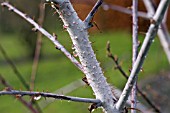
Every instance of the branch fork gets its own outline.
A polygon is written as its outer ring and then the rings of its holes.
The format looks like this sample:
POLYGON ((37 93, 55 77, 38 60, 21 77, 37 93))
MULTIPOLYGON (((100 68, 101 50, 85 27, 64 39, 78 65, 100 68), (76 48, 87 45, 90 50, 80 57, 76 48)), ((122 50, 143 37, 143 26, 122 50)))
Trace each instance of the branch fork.
MULTIPOLYGON (((59 42, 55 40, 55 37, 54 37, 41 27, 37 24, 30 18, 6 2, 3 2, 1 5, 7 6, 9 8, 29 22, 37 29, 50 39, 75 65, 84 73, 85 73, 87 80, 92 89, 93 90, 96 97, 95 101, 98 101, 95 103, 97 103, 101 102, 101 106, 106 113, 121 113, 124 108, 124 107, 133 85, 145 59, 152 41, 154 38, 158 29, 159 25, 161 22, 164 14, 169 4, 170 0, 165 0, 160 1, 160 4, 153 18, 154 19, 156 23, 155 24, 151 23, 150 27, 147 33, 144 41, 138 56, 135 62, 131 72, 130 76, 126 85, 118 101, 117 100, 115 96, 113 95, 112 90, 108 83, 107 83, 101 68, 98 61, 97 60, 93 50, 90 43, 88 34, 87 29, 95 13, 102 2, 102 0, 98 0, 98 1, 94 7, 85 20, 85 21, 80 20, 72 5, 69 0, 50 0, 50 2, 52 2, 58 6, 59 7, 54 9, 59 13, 59 17, 63 20, 64 26, 68 26, 66 28, 71 38, 76 51, 81 63, 81 64, 65 50, 65 49, 59 42)), ((61 95, 56 95, 49 93, 23 91, 11 90, 9 91, 1 91, 0 94, 1 95, 7 94, 12 95, 28 95, 33 96, 38 95, 45 96, 62 99, 70 100, 70 97, 64 97, 61 95)), ((78 98, 73 97, 75 98, 73 100, 78 98)), ((90 102, 91 104, 91 99, 90 102)))

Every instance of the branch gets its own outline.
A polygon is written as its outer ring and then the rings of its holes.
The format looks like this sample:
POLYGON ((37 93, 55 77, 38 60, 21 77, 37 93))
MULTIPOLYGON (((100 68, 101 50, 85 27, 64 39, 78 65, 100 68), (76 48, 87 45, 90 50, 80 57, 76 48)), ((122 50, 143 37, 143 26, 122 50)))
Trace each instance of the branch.
MULTIPOLYGON (((32 70, 31 77, 30 86, 30 90, 34 90, 35 79, 37 71, 39 60, 41 50, 42 42, 42 36, 41 32, 38 32, 37 37, 36 45, 34 58, 33 61, 32 70)), ((41 0, 40 4, 39 5, 39 17, 38 22, 41 27, 43 26, 44 19, 45 13, 45 9, 43 0, 41 0)))
MULTIPOLYGON (((21 103, 26 107, 33 113, 39 113, 33 106, 22 98, 18 98, 21 103)), ((2 84, 6 87, 8 87, 8 89, 13 89, 6 81, 1 75, 0 73, 0 80, 1 84, 2 84)), ((14 97, 16 98, 15 95, 14 97)))
POLYGON ((56 48, 57 48, 63 52, 81 71, 85 73, 89 83, 93 90, 96 96, 96 98, 101 100, 104 110, 111 113, 118 110, 115 110, 114 106, 113 106, 116 101, 116 99, 113 95, 111 89, 106 81, 106 78, 105 78, 101 69, 98 62, 97 61, 93 50, 88 39, 88 35, 86 27, 83 22, 83 21, 80 20, 72 6, 69 0, 54 0, 53 3, 54 4, 58 6, 59 4, 59 10, 56 9, 63 21, 65 26, 69 33, 75 46, 76 52, 77 52, 79 57, 82 64, 82 65, 73 57, 69 54, 61 44, 56 40, 55 41, 55 37, 51 35, 34 21, 26 15, 21 12, 8 3, 6 2, 1 3, 2 6, 6 6, 11 10, 19 15, 30 23, 34 26, 36 30, 38 30, 43 34, 49 38, 56 46, 56 48))
MULTIPOLYGON (((161 28, 162 29, 158 29, 158 33, 159 39, 164 50, 170 64, 170 37, 169 32, 165 23, 163 21, 160 26, 161 28)), ((154 4, 154 1, 152 0, 143 0, 144 3, 149 15, 153 15, 155 12, 156 8, 154 4)), ((165 16, 164 18, 166 18, 165 16)))
MULTIPOLYGON (((109 9, 113 10, 127 14, 133 15, 132 14, 132 10, 127 8, 121 7, 123 6, 113 5, 109 4, 105 2, 103 2, 101 6, 103 9, 104 10, 109 10, 109 9)), ((95 1, 89 0, 77 0, 79 1, 75 0, 70 0, 74 3, 84 4, 89 5, 91 6, 94 2, 95 4, 95 1)), ((144 12, 140 11, 138 11, 138 17, 141 17, 146 19, 150 19, 151 17, 152 16, 148 16, 148 14, 144 12)))
POLYGON ((118 58, 112 55, 114 54, 111 53, 110 46, 110 42, 108 41, 106 46, 107 52, 107 56, 113 60, 116 66, 115 69, 118 69, 125 78, 128 79, 128 76, 124 71, 120 65, 119 62, 118 58))
MULTIPOLYGON (((170 64, 170 37, 167 27, 165 23, 161 23, 160 28, 162 28, 158 30, 158 35, 162 46, 168 59, 168 60, 170 64)), ((141 17, 147 19, 151 19, 153 16, 156 9, 156 7, 154 3, 149 3, 153 1, 151 0, 143 0, 144 4, 145 4, 146 8, 147 9, 149 13, 145 13, 145 12, 138 11, 138 17, 141 17), (154 8, 151 8, 152 6, 154 8), (149 6, 150 8, 148 8, 149 6)), ((104 10, 112 9, 113 10, 118 11, 123 13, 132 15, 132 10, 119 6, 115 5, 110 5, 105 3, 104 2, 102 6, 104 10)))
POLYGON ((102 104, 102 108, 103 108, 105 112, 109 113, 118 112, 114 107, 114 103, 116 102, 116 99, 113 94, 110 87, 105 78, 101 68, 97 60, 91 45, 89 39, 88 33, 86 27, 84 23, 78 16, 69 0, 51 0, 51 2, 54 2, 58 7, 59 5, 58 10, 56 7, 55 9, 59 14, 70 36, 72 41, 75 46, 75 50, 78 56, 83 67, 84 71, 86 74, 86 76, 87 80, 91 87, 97 99, 101 100, 102 104))
POLYGON ((89 28, 93 26, 91 22, 95 14, 100 6, 102 5, 103 1, 104 0, 98 0, 97 2, 90 12, 87 16, 85 20, 84 19, 84 23, 87 29, 88 28, 89 28))
MULTIPOLYGON (((127 79, 128 79, 128 76, 122 68, 120 64, 119 65, 119 61, 117 57, 113 56, 112 52, 111 54, 110 46, 110 42, 108 41, 106 46, 107 50, 107 56, 112 59, 116 66, 115 69, 118 69, 123 76, 127 79)), ((152 102, 145 94, 146 93, 142 92, 142 91, 137 85, 137 90, 138 92, 142 97, 155 111, 156 112, 160 113, 160 111, 152 102)))
MULTIPOLYGON (((139 102, 139 100, 137 100, 138 104, 137 102, 137 107, 134 109, 133 107, 132 109, 141 111, 143 113, 156 113, 151 111, 153 110, 147 108, 146 106, 139 102)), ((113 90, 116 97, 119 98, 120 98, 120 96, 122 92, 122 91, 118 89, 113 86, 111 86, 113 90)), ((131 98, 129 97, 126 103, 129 107, 131 104, 131 98)), ((159 112, 158 111, 158 113, 159 113, 159 112)))
POLYGON ((0 95, 13 95, 21 97, 26 96, 30 96, 35 98, 38 97, 36 98, 40 97, 39 98, 43 97, 48 98, 52 98, 60 100, 65 100, 77 102, 90 103, 94 103, 100 105, 101 105, 101 101, 97 99, 83 98, 69 96, 59 95, 51 93, 39 92, 26 91, 10 90, 3 90, 5 91, 0 91, 0 95))
MULTIPOLYGON (((29 86, 26 82, 24 78, 23 78, 21 74, 18 70, 16 66, 9 57, 2 46, 1 45, 0 43, 0 50, 2 54, 8 63, 11 67, 13 71, 19 80, 27 90, 29 90, 29 86)), ((37 103, 35 103, 35 105, 39 112, 41 112, 41 111, 37 103)))
POLYGON ((68 57, 72 63, 79 69, 84 73, 82 65, 65 49, 56 39, 58 37, 53 36, 40 26, 32 19, 25 14, 20 11, 11 5, 7 2, 0 3, 2 4, 0 5, 4 6, 8 7, 9 10, 14 12, 23 18, 35 27, 34 31, 35 29, 35 31, 37 30, 39 31, 44 35, 51 41, 52 41, 52 42, 56 47, 56 49, 60 50, 62 52, 66 55, 67 59, 68 57))
POLYGON ((136 77, 141 69, 143 63, 145 59, 151 44, 156 35, 158 28, 162 20, 167 8, 169 5, 170 0, 161 0, 157 10, 153 18, 150 26, 143 43, 140 51, 136 61, 133 67, 129 78, 121 95, 117 103, 116 104, 116 108, 119 110, 121 110, 124 106, 128 97, 136 79, 136 77))
MULTIPOLYGON (((112 5, 105 3, 104 2, 102 6, 104 10, 108 10, 109 9, 113 10, 127 14, 133 15, 132 14, 132 10, 127 8, 121 7, 123 6, 112 5)), ((141 17, 146 19, 150 19, 151 17, 147 15, 147 13, 140 11, 138 11, 138 17, 141 17)))
MULTIPOLYGON (((132 34, 132 68, 136 60, 138 53, 138 0, 133 0, 132 11, 132 15, 133 19, 132 22, 133 20, 132 31, 133 31, 132 34)), ((136 113, 136 110, 135 110, 137 106, 137 78, 136 76, 136 80, 132 89, 131 94, 131 108, 134 108, 132 109, 131 109, 131 113, 136 113)))
POLYGON ((16 66, 13 62, 9 57, 4 49, 0 43, 0 50, 5 59, 11 67, 13 71, 19 80, 28 91, 29 87, 29 86, 25 80, 22 76, 20 72, 18 70, 16 66))

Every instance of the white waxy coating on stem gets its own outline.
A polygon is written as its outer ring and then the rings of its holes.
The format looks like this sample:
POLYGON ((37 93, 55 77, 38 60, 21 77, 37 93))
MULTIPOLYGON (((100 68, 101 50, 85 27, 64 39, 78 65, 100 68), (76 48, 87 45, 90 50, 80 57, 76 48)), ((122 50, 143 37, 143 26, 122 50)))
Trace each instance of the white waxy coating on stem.
POLYGON ((100 67, 93 50, 90 44, 88 33, 85 25, 83 21, 78 17, 69 0, 64 0, 61 2, 57 0, 54 0, 54 2, 59 3, 59 10, 57 10, 64 24, 64 26, 68 26, 66 28, 72 40, 75 50, 77 53, 79 57, 81 63, 86 74, 86 77, 89 83, 92 88, 97 99, 99 99, 102 101, 102 105, 106 113, 114 113, 115 110, 114 105, 116 99, 113 95, 110 87, 106 81, 106 79, 103 74, 102 70, 100 67))

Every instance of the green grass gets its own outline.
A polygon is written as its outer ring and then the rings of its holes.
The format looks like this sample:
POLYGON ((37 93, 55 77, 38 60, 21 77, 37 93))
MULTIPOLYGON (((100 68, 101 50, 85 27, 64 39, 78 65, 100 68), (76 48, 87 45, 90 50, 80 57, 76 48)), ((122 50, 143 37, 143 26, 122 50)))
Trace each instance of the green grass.
MULTIPOLYGON (((42 91, 47 91, 52 92, 84 76, 60 51, 55 49, 53 44, 47 39, 43 36, 43 40, 42 55, 43 59, 41 59, 39 65, 35 83, 35 90, 42 91)), ((114 33, 108 32, 104 32, 106 33, 90 34, 90 39, 96 54, 97 58, 101 64, 101 66, 109 83, 113 84, 121 89, 124 85, 126 80, 122 76, 119 71, 114 69, 114 64, 111 59, 106 57, 106 44, 108 40, 110 41, 113 54, 118 56, 124 70, 129 74, 128 70, 131 66, 131 35, 125 32, 118 32, 114 33)), ((29 83, 30 76, 31 72, 32 60, 28 59, 28 48, 19 41, 19 37, 16 35, 1 35, 0 42, 3 46, 10 57, 12 59, 23 76, 27 81, 29 83), (25 59, 19 63, 13 59, 25 59)), ((151 47, 149 55, 148 55, 143 67, 144 71, 140 73, 139 78, 140 80, 152 73, 156 73, 162 70, 167 70, 169 65, 163 50, 159 43, 158 39, 156 37, 155 41, 151 47)), ((60 101, 56 101, 51 104, 44 109, 44 113, 75 113, 88 113, 87 108, 89 104, 60 101)), ((21 104, 18 100, 13 98, 9 96, 1 96, 0 99, 1 103, 0 108, 1 113, 21 113, 29 111, 24 107, 21 104)), ((0 72, 9 83, 16 89, 20 89, 25 90, 21 83, 20 83, 10 67, 7 63, 3 64, 0 64, 0 72)), ((94 97, 93 93, 90 88, 86 87, 82 87, 67 95, 71 95, 83 97, 94 97)), ((71 41, 68 35, 64 31, 58 33, 58 39, 72 54, 71 45, 71 41)), ((1 53, 0 54, 0 61, 5 61, 1 53)), ((101 110, 98 110, 94 113, 101 113, 101 110)), ((144 36, 140 36, 140 40, 143 40, 144 36)), ((0 89, 4 88, 1 84, 0 89)))

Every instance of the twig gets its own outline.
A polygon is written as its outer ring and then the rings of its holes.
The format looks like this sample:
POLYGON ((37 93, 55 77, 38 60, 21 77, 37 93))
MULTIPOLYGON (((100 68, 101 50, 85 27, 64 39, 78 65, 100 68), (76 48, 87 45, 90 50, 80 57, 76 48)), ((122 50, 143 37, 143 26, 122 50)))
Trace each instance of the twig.
POLYGON ((138 86, 137 87, 138 93, 142 96, 149 105, 153 108, 156 113, 161 113, 159 109, 159 108, 156 107, 146 95, 140 90, 138 86))
MULTIPOLYGON (((40 54, 42 43, 42 36, 41 32, 38 32, 37 37, 36 46, 34 58, 32 68, 31 78, 30 85, 30 90, 34 90, 35 79, 37 71, 39 60, 40 54)), ((38 22, 41 27, 43 26, 43 24, 45 13, 45 9, 43 0, 41 0, 39 7, 39 17, 38 22)))
POLYGON ((29 87, 29 86, 25 80, 22 76, 20 72, 18 70, 16 66, 13 62, 9 57, 4 49, 0 43, 0 50, 5 59, 11 67, 13 71, 19 80, 28 91, 29 87))
POLYGON ((68 96, 60 95, 52 93, 39 92, 27 91, 10 90, 9 90, 3 90, 5 91, 0 91, 0 95, 16 95, 21 97, 26 96, 30 96, 36 98, 36 97, 39 98, 37 97, 42 98, 40 97, 48 98, 52 98, 61 100, 65 100, 77 102, 90 103, 101 104, 101 101, 97 99, 84 98, 76 97, 68 96))
MULTIPOLYGON (((156 112, 152 112, 152 110, 141 103, 140 104, 139 100, 137 100, 138 103, 137 104, 136 111, 138 109, 139 110, 143 113, 147 113, 145 112, 150 113, 154 113, 156 112)), ((119 98, 122 92, 122 91, 118 89, 113 86, 111 86, 114 91, 114 95, 118 98, 119 98)), ((131 105, 131 101, 130 97, 129 97, 126 103, 129 107, 131 105)))
MULTIPOLYGON (((109 9, 113 10, 127 14, 133 15, 132 14, 132 10, 127 8, 121 7, 123 6, 112 5, 105 3, 103 3, 102 7, 104 10, 108 10, 109 9)), ((138 16, 146 19, 152 18, 148 16, 147 13, 140 11, 138 11, 138 16)))
POLYGON ((103 1, 104 0, 98 0, 90 12, 87 16, 85 20, 84 19, 84 23, 86 27, 87 28, 88 28, 92 27, 92 23, 91 22, 95 14, 100 6, 102 5, 103 1))
MULTIPOLYGON (((158 29, 158 33, 159 39, 164 50, 170 64, 170 37, 169 32, 165 23, 163 22, 165 21, 163 21, 160 26, 161 29, 158 29)), ((148 12, 149 13, 147 14, 152 16, 155 12, 156 8, 155 4, 153 0, 143 0, 143 1, 148 12)), ((165 18, 167 17, 165 16, 164 15, 164 20, 167 20, 165 18)))
POLYGON ((52 42, 56 47, 56 49, 60 50, 62 52, 66 55, 67 59, 68 57, 72 63, 79 69, 84 73, 83 67, 82 66, 69 52, 57 41, 55 36, 53 36, 40 26, 32 19, 25 14, 20 11, 11 5, 7 2, 0 3, 2 4, 0 5, 4 6, 8 7, 9 10, 14 12, 19 15, 35 27, 36 28, 34 29, 39 31, 44 35, 50 40, 52 41, 52 42))
POLYGON ((118 69, 125 78, 128 79, 128 76, 124 71, 120 65, 117 57, 113 56, 112 52, 111 54, 110 46, 110 42, 108 41, 106 46, 107 52, 107 56, 113 60, 116 66, 115 69, 118 69))
MULTIPOLYGON (((101 6, 104 10, 109 10, 109 9, 120 12, 127 14, 133 15, 132 14, 132 10, 127 8, 125 8, 121 6, 109 4, 105 2, 103 2, 101 6)), ((86 1, 82 0, 78 0, 80 1, 74 0, 70 0, 74 2, 72 3, 77 3, 82 4, 93 5, 91 4, 95 3, 95 1, 89 0, 84 0, 86 1)), ((138 17, 143 17, 141 18, 149 19, 153 17, 151 16, 150 16, 146 13, 142 11, 138 11, 138 17)))
POLYGON ((43 34, 49 38, 56 46, 56 48, 62 51, 82 72, 84 72, 95 94, 97 99, 100 99, 102 103, 102 107, 105 111, 110 112, 117 111, 113 106, 116 101, 116 99, 111 91, 111 89, 106 81, 106 78, 105 78, 97 60, 96 59, 94 52, 92 48, 88 39, 88 36, 87 29, 83 29, 85 28, 83 21, 80 20, 72 6, 69 0, 55 0, 52 2, 56 5, 59 5, 59 10, 56 9, 62 19, 64 23, 64 25, 69 32, 73 42, 76 48, 76 52, 80 52, 78 54, 82 65, 73 57, 66 50, 56 39, 45 30, 41 27, 34 21, 26 15, 20 11, 13 7, 13 6, 6 2, 1 3, 2 6, 6 6, 7 7, 11 10, 19 15, 30 23, 35 27, 35 30, 39 30, 43 34))
POLYGON ((121 110, 124 106, 128 97, 136 79, 136 75, 138 75, 138 74, 141 69, 143 63, 145 59, 151 44, 153 41, 153 40, 155 37, 159 26, 162 21, 162 20, 167 8, 169 5, 170 0, 162 0, 164 1, 160 1, 160 3, 155 14, 153 18, 150 26, 143 43, 140 51, 136 61, 133 67, 130 75, 128 80, 122 93, 117 103, 116 104, 116 108, 119 110, 121 110))
MULTIPOLYGON (((39 113, 33 106, 22 98, 18 98, 19 101, 33 113, 39 113)), ((6 81, 1 75, 0 73, 0 80, 1 84, 2 84, 6 87, 12 90, 13 89, 6 81)), ((14 97, 16 98, 15 94, 14 97)))
MULTIPOLYGON (((132 37, 132 68, 136 60, 138 53, 138 0, 133 0, 132 11, 133 22, 132 29, 133 29, 132 32, 133 30, 132 37)), ((136 113, 136 109, 135 111, 137 104, 137 78, 136 76, 136 80, 132 89, 131 94, 131 108, 134 108, 132 109, 131 109, 131 113, 136 113)))
MULTIPOLYGON (((8 63, 11 67, 15 74, 19 80, 27 90, 29 90, 29 86, 26 82, 24 78, 23 78, 21 74, 18 70, 16 66, 9 57, 5 51, 1 44, 0 45, 0 50, 2 54, 8 63)), ((41 113, 41 111, 37 103, 35 103, 35 105, 38 111, 41 113)))
MULTIPOLYGON (((113 60, 116 66, 116 70, 117 68, 123 76, 127 79, 128 79, 128 76, 122 68, 119 63, 119 61, 117 57, 113 56, 112 52, 111 54, 110 46, 110 42, 108 41, 106 46, 107 50, 107 56, 113 60)), ((149 98, 143 93, 141 89, 137 86, 137 90, 138 92, 142 97, 155 111, 156 112, 160 113, 159 109, 155 106, 149 98)))
MULTIPOLYGON (((167 27, 165 23, 161 23, 160 28, 162 28, 158 30, 158 35, 162 46, 168 59, 169 63, 170 63, 170 37, 167 27)), ((143 0, 146 5, 146 7, 149 13, 148 14, 144 12, 140 11, 138 11, 138 17, 141 17, 147 19, 151 19, 153 16, 156 9, 155 3, 153 3, 153 0, 143 0), (150 7, 154 7, 152 8, 147 8, 147 6, 150 7), (149 3, 152 2, 151 4, 149 3), (151 5, 153 6, 150 6, 151 5)), ((121 6, 106 4, 108 3, 103 3, 102 5, 103 9, 107 10, 110 9, 120 12, 127 14, 133 15, 132 14, 132 10, 125 8, 121 6)))

